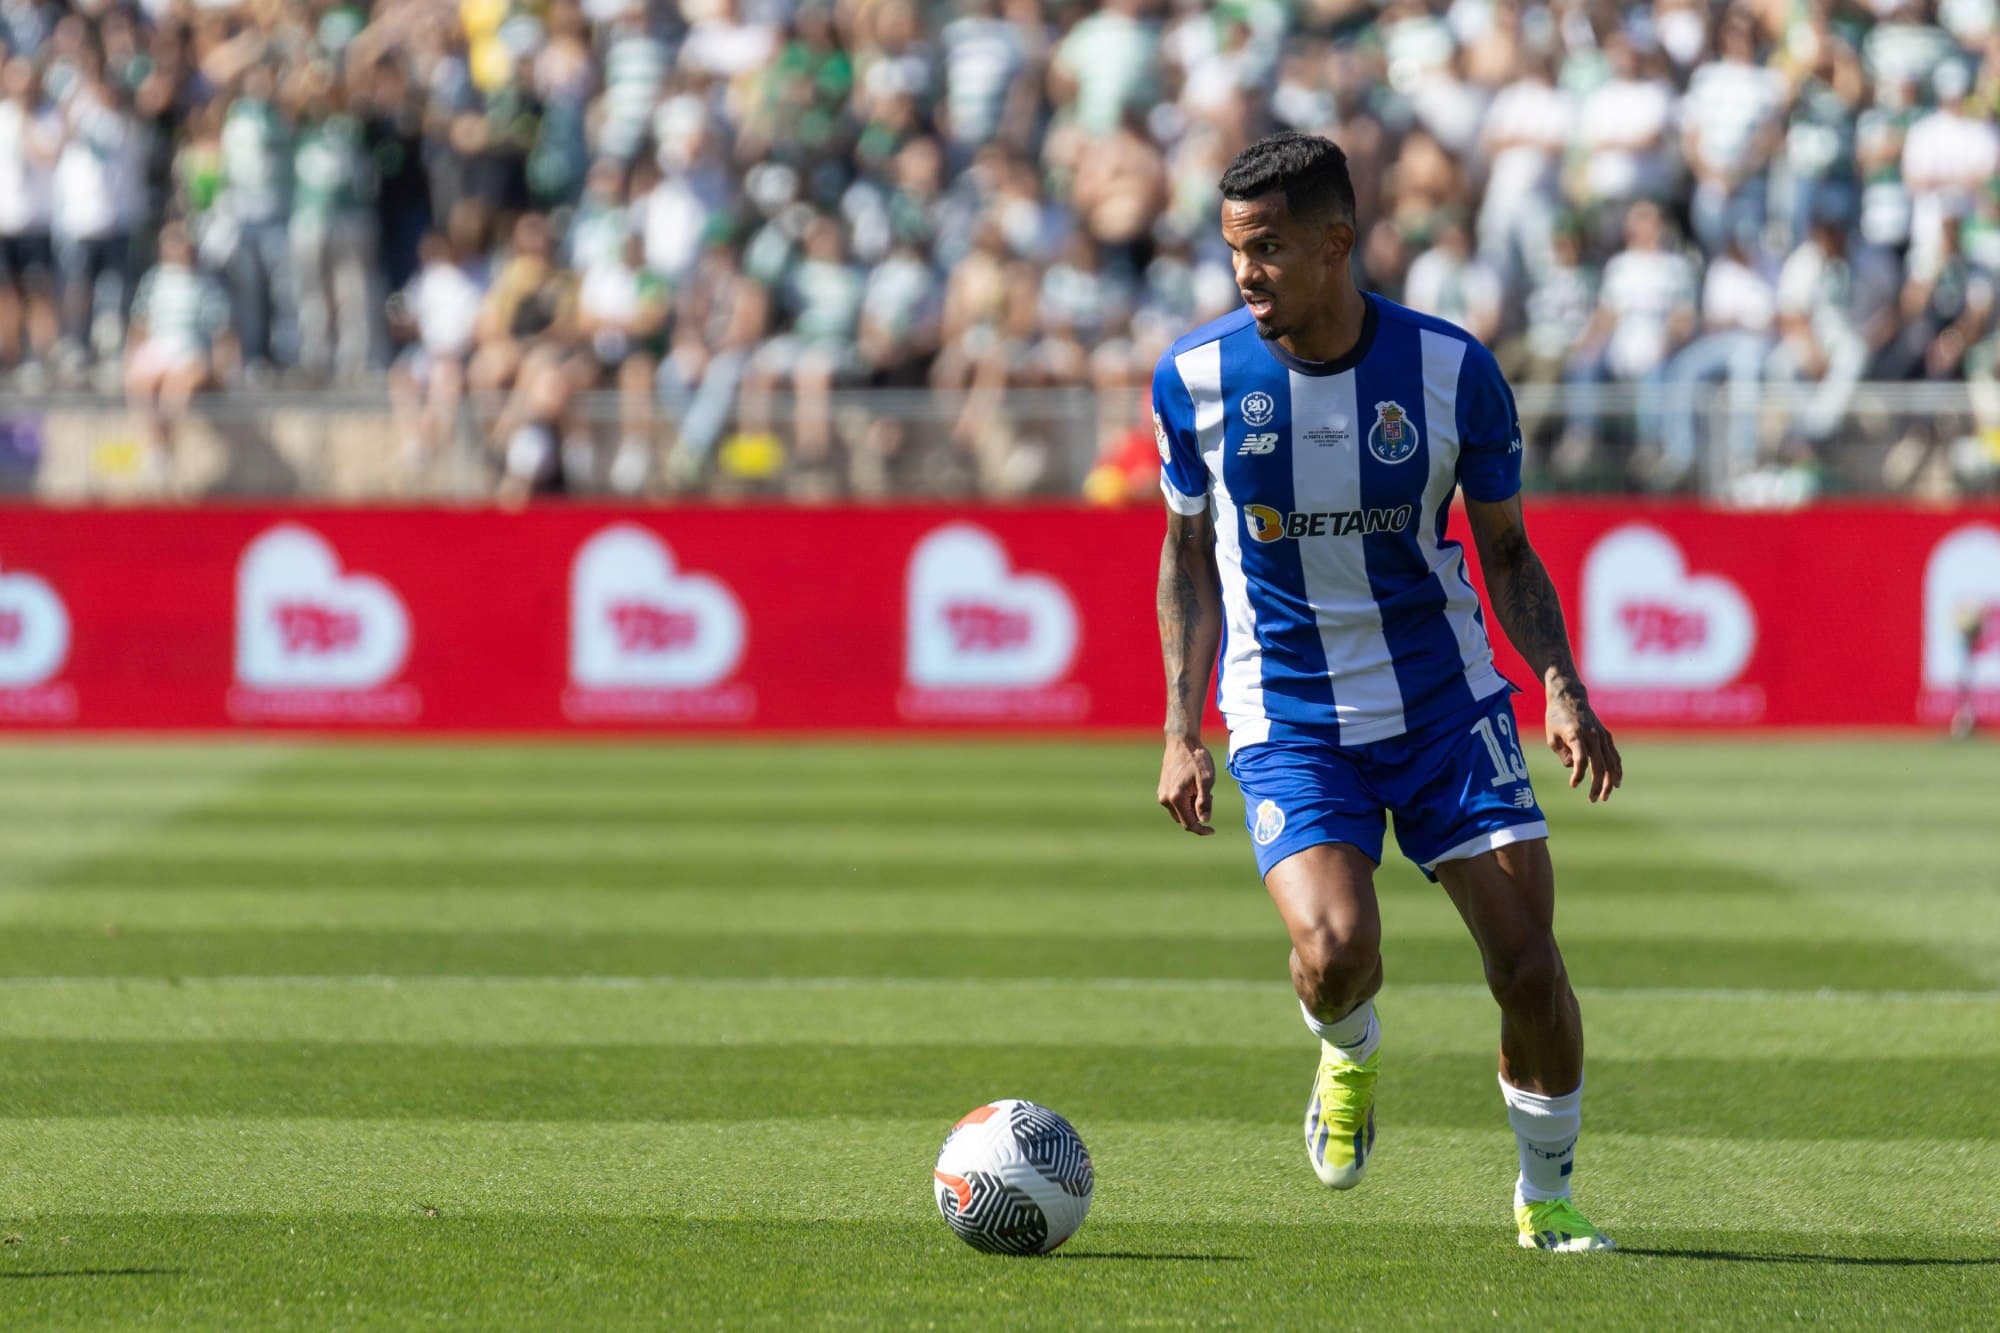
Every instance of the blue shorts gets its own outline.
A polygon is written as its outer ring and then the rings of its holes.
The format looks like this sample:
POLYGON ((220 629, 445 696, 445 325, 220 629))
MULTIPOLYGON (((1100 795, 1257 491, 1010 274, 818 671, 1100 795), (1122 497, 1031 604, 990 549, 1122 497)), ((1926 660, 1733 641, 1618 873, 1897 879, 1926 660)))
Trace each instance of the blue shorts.
POLYGON ((1321 843, 1342 842, 1354 846, 1380 865, 1387 812, 1394 816, 1398 846, 1433 881, 1438 863, 1471 857, 1508 843, 1546 837, 1547 829, 1520 750, 1509 691, 1501 691, 1459 714, 1387 740, 1342 747, 1323 734, 1296 727, 1273 727, 1270 738, 1244 747, 1230 758, 1227 767, 1242 789, 1260 875, 1294 854, 1321 843))

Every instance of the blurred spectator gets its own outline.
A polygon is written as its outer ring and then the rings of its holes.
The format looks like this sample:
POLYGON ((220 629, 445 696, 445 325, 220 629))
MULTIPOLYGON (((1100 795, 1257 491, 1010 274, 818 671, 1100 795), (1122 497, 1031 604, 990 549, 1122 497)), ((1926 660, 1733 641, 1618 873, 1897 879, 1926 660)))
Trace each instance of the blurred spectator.
POLYGON ((227 310, 220 286, 196 267, 192 244, 181 226, 171 225, 159 237, 159 263, 140 280, 133 304, 125 385, 130 402, 143 421, 148 450, 146 468, 157 483, 168 478, 173 428, 186 414, 192 395, 208 384, 215 371, 214 344, 227 328, 227 310))
POLYGON ((943 102, 939 121, 959 157, 954 166, 962 166, 974 148, 998 138, 1021 77, 1040 36, 1027 26, 1002 17, 998 0, 967 0, 941 28, 943 102))
POLYGON ((299 367, 317 379, 336 370, 343 383, 356 384, 377 361, 379 311, 376 183, 361 122, 347 110, 345 89, 325 70, 307 70, 302 76, 292 170, 294 193, 290 223, 292 270, 298 289, 299 367))
POLYGON ((1803 239, 1809 223, 1809 211, 1815 198, 1838 198, 1851 212, 1860 202, 1858 123, 1869 92, 1857 53, 1850 43, 1831 32, 1813 32, 1811 62, 1793 98, 1781 145, 1775 161, 1770 212, 1788 245, 1803 239))
MULTIPOLYGON (((1695 332, 1696 270, 1683 253, 1669 246, 1664 215, 1658 205, 1644 201, 1631 205, 1625 216, 1625 247, 1605 265, 1597 309, 1572 358, 1568 377, 1573 386, 1612 380, 1636 385, 1638 392, 1636 424, 1640 443, 1657 450, 1660 428, 1660 392, 1669 359, 1695 332)), ((1589 456, 1596 434, 1599 414, 1587 406, 1571 417, 1571 437, 1565 444, 1565 458, 1573 467, 1589 456)))
POLYGON ((678 437, 669 472, 677 486, 687 487, 702 475, 733 411, 738 387, 753 351, 767 331, 772 306, 765 286, 744 273, 737 250, 724 230, 712 227, 693 274, 675 296, 669 353, 657 376, 661 395, 680 420, 678 437))
POLYGON ((854 378, 862 368, 855 345, 864 291, 864 274, 848 260, 844 235, 838 221, 824 215, 815 217, 805 229, 801 256, 781 286, 781 306, 791 316, 791 331, 765 342, 751 363, 745 380, 747 429, 758 430, 768 427, 771 392, 789 388, 793 396, 796 458, 814 467, 828 462, 833 443, 830 392, 837 381, 854 378))
POLYGON ((129 217, 137 202, 134 130, 118 92, 106 81, 100 59, 86 46, 80 64, 69 71, 72 83, 64 99, 64 141, 53 172, 52 228, 62 305, 63 337, 73 363, 80 364, 91 354, 114 355, 123 342, 122 319, 128 294, 129 217))
POLYGON ((1405 301, 1414 308, 1454 322, 1488 345, 1495 343, 1501 327, 1503 289, 1500 276, 1473 255, 1471 241, 1464 224, 1455 218, 1447 218, 1439 229, 1435 243, 1411 263, 1405 285, 1405 301))
POLYGON ((942 330, 944 346, 931 372, 934 386, 947 391, 969 391, 952 430, 961 445, 974 441, 998 404, 999 397, 1022 354, 1023 342, 1034 326, 1036 294, 1032 271, 1023 263, 1008 260, 998 221, 988 221, 977 231, 972 252, 953 268, 946 288, 942 330))
POLYGON ((1485 118, 1481 143, 1490 163, 1484 199, 1478 218, 1479 258, 1511 289, 1517 289, 1525 274, 1539 273, 1547 264, 1551 232, 1560 206, 1560 167, 1573 130, 1574 107, 1568 94, 1554 86, 1552 62, 1538 53, 1522 56, 1521 76, 1498 92, 1485 118))
POLYGON ((1120 125, 1129 109, 1145 110, 1156 99, 1156 30, 1143 19, 1145 0, 1109 0, 1102 7, 1078 21, 1056 47, 1049 81, 1054 101, 1075 129, 1087 136, 1107 135, 1120 125))
MULTIPOLYGON (((1552 235, 1549 259, 1527 297, 1525 330, 1497 350, 1502 371, 1516 387, 1549 385, 1561 381, 1569 370, 1572 357, 1592 323, 1597 306, 1598 273, 1584 261, 1584 239, 1580 227, 1564 223, 1552 235)), ((1544 424, 1542 416, 1525 404, 1522 409, 1523 440, 1530 445, 1539 443, 1544 424)))
MULTIPOLYGON (((560 367, 576 329, 575 275, 554 263, 552 237, 546 217, 532 213, 521 216, 512 229, 512 249, 498 268, 485 295, 475 326, 476 349, 468 367, 469 387, 490 394, 519 388, 525 372, 560 367)), ((508 475, 527 485, 542 485, 554 478, 555 438, 540 439, 559 423, 548 409, 554 398, 554 385, 546 381, 533 396, 537 407, 529 437, 511 442, 510 420, 503 420, 494 430, 495 441, 509 451, 508 475)), ((547 375, 525 375, 530 379, 548 380, 547 375)), ((559 405, 567 411, 567 394, 559 405)))
POLYGON ((1039 287, 1036 304, 1036 323, 1041 336, 1030 352, 1030 362, 1041 384, 1057 387, 1082 384, 1088 378, 1089 360, 1103 333, 1119 318, 1124 300, 1118 284, 1099 266, 1098 248, 1087 234, 1073 234, 1061 260, 1046 270, 1039 287))
MULTIPOLYGON (((1907 245, 1910 236, 1911 200, 1903 178, 1903 156, 1909 130, 1923 112, 1917 101, 1917 84, 1914 76, 1879 80, 1873 88, 1873 103, 1856 117, 1856 164, 1862 181, 1860 236, 1870 244, 1895 249, 1907 245)), ((1797 205, 1806 225, 1795 229, 1794 245, 1804 242, 1814 195, 1797 205)))
POLYGON ((1777 306, 1780 343, 1769 364, 1776 378, 1816 382, 1796 422, 1798 431, 1810 444, 1826 441, 1838 427, 1854 389, 1874 356, 1894 335, 1898 285, 1895 261, 1876 248, 1851 242, 1846 216, 1830 203, 1816 211, 1807 239, 1787 258, 1778 278, 1777 306))
POLYGON ((1605 38, 1603 51, 1610 77, 1583 98, 1578 110, 1576 143, 1583 164, 1571 197, 1615 226, 1626 204, 1641 198, 1660 199, 1672 186, 1671 132, 1676 120, 1677 99, 1673 86, 1650 71, 1624 30, 1615 26, 1605 38))
POLYGON ((236 95, 228 101, 220 132, 220 176, 215 219, 203 243, 212 252, 226 256, 234 326, 248 373, 265 378, 280 364, 291 364, 297 353, 297 322, 290 259, 289 228, 291 147, 289 130, 275 106, 275 74, 268 64, 254 63, 242 74, 236 95))
POLYGON ((1701 288, 1701 336, 1674 356, 1667 369, 1668 405, 1658 483, 1673 486, 1689 476, 1698 462, 1698 424, 1706 414, 1707 401, 1701 387, 1712 378, 1725 378, 1727 386, 1725 435, 1732 474, 1747 470, 1754 461, 1757 441, 1756 389, 1773 343, 1776 295, 1774 284, 1754 263, 1744 234, 1738 233, 1724 253, 1711 260, 1701 288))
POLYGON ((924 383, 925 368, 936 351, 940 298, 937 280, 920 247, 910 240, 898 243, 885 259, 869 271, 863 292, 857 344, 871 384, 881 387, 916 387, 924 383))
POLYGON ((701 239, 710 219, 727 208, 732 193, 726 172, 710 148, 707 133, 697 128, 682 146, 679 163, 663 173, 650 163, 644 165, 632 188, 632 224, 644 237, 647 266, 671 282, 682 280, 700 253, 701 239))
POLYGON ((1721 249, 1730 235, 1763 225, 1766 202, 1766 169, 1783 136, 1781 114, 1789 93, 1781 75, 1759 63, 1756 21, 1747 11, 1730 10, 1721 21, 1719 57, 1695 68, 1686 92, 1683 150, 1694 184, 1690 205, 1695 238, 1710 253, 1721 249))
POLYGON ((1946 216, 1969 211, 1979 192, 2000 175, 2000 126, 1995 125, 1992 107, 1982 106, 1973 94, 1972 78, 1965 65, 1952 58, 1937 66, 1932 76, 1939 106, 1912 124, 1902 150, 1902 177, 1909 192, 1911 212, 1909 265, 1914 272, 1928 277, 1941 261, 1946 216))
POLYGON ((1101 247, 1116 276, 1122 280, 1135 279, 1151 255, 1152 226, 1167 204, 1167 180, 1164 158, 1148 137, 1141 114, 1129 110, 1112 129, 1087 141, 1076 167, 1071 200, 1085 233, 1101 247))
POLYGON ((1157 503, 1161 463, 1153 423, 1149 411, 1143 420, 1123 432, 1111 435, 1084 481, 1081 493, 1092 503, 1109 507, 1157 503))
POLYGON ((430 460, 455 428, 464 392, 467 361, 473 349, 484 293, 445 234, 429 233, 420 242, 421 269, 392 305, 392 319, 401 335, 415 334, 415 342, 397 361, 390 374, 391 396, 399 418, 406 460, 416 467, 430 460))
POLYGON ((619 445, 609 474, 615 490, 628 494, 640 490, 650 473, 653 444, 654 375, 665 353, 669 302, 665 282, 644 265, 643 243, 636 235, 629 235, 616 253, 600 258, 583 272, 577 293, 578 329, 586 345, 580 380, 590 388, 602 383, 616 386, 619 405, 619 445))
POLYGON ((1949 212, 1942 221, 1939 252, 1929 274, 1912 271, 1903 288, 1899 304, 1898 332, 1873 370, 1883 379, 1922 378, 1937 380, 1961 378, 1967 354, 1991 328, 1995 302, 1994 277, 1970 261, 1963 247, 1963 217, 1949 212))
POLYGON ((40 73, 28 59, 16 57, 0 65, 0 371, 25 363, 39 370, 53 351, 57 333, 54 297, 55 268, 51 236, 54 168, 62 146, 61 114, 42 97, 40 73))

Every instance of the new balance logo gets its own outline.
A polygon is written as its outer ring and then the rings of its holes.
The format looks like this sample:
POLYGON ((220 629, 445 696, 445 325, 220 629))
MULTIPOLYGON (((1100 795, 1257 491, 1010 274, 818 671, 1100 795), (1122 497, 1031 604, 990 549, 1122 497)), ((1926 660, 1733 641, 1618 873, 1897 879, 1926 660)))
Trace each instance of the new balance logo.
POLYGON ((1529 809, 1535 805, 1535 798, 1531 788, 1523 787, 1516 790, 1511 799, 1513 806, 1522 809, 1529 809))
POLYGON ((1266 455, 1275 452, 1278 436, 1276 432, 1246 433, 1238 450, 1239 456, 1266 455))

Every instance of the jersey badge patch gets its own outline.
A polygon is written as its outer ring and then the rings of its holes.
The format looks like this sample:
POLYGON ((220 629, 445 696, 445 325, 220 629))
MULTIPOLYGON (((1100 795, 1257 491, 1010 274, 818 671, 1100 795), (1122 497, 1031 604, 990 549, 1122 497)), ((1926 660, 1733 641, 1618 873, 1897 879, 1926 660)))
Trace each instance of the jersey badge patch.
POLYGON ((1169 441, 1162 417, 1158 411, 1154 411, 1152 415, 1158 452, 1163 464, 1171 463, 1169 441))
POLYGON ((1254 841, 1261 846, 1267 846, 1281 834, 1285 826, 1285 814, 1273 800, 1264 799, 1257 808, 1257 817, 1253 832, 1254 841))
POLYGON ((1260 390, 1245 395, 1240 402, 1239 410, 1245 424, 1252 426, 1261 426, 1267 424, 1272 418, 1275 411, 1275 403, 1271 395, 1260 390))
POLYGON ((1403 407, 1394 401, 1376 403, 1376 420, 1368 435, 1369 450, 1377 460, 1389 464, 1404 462, 1415 453, 1419 443, 1417 430, 1403 407))

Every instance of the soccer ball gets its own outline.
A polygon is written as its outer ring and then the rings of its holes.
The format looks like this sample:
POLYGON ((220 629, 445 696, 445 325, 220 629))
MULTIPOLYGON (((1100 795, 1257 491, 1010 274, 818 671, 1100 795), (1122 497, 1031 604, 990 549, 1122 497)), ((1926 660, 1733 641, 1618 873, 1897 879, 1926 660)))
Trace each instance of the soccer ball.
POLYGON ((983 1252, 1021 1255, 1049 1253, 1069 1238, 1082 1224, 1092 1201, 1094 1174, 1089 1152, 1073 1126, 1062 1115, 1032 1102, 1007 1098, 974 1109, 955 1125, 942 1146, 934 1172, 935 1197, 944 1220, 963 1241, 983 1252))

